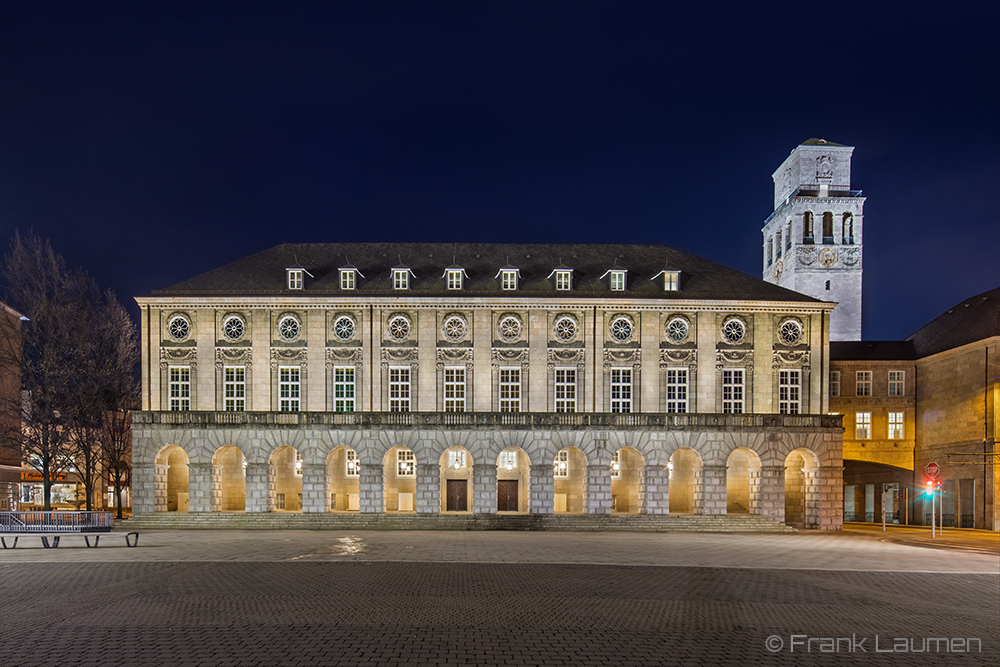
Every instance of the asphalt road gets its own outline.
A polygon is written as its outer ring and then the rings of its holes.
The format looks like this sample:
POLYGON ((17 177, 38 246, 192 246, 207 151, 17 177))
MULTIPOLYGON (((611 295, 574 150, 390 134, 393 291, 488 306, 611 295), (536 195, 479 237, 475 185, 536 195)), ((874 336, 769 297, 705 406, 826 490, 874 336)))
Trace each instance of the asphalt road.
POLYGON ((980 553, 896 544, 862 534, 727 535, 528 533, 174 531, 141 535, 140 547, 127 550, 120 535, 91 550, 67 539, 59 549, 44 550, 29 542, 0 553, 0 665, 668 665, 841 664, 845 665, 998 664, 1000 604, 1000 558, 980 553))

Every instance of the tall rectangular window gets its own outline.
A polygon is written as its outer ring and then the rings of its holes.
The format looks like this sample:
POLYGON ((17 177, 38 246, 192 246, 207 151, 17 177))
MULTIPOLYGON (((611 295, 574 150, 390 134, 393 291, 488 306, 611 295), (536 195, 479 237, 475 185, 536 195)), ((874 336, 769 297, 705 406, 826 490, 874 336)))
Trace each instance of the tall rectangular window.
POLYGON ((576 412, 576 369, 571 369, 557 368, 555 371, 555 412, 576 412))
POLYGON ((620 479, 622 475, 621 474, 620 450, 616 450, 612 455, 611 464, 611 479, 620 479))
POLYGON ((626 275, 624 271, 610 271, 610 289, 613 291, 625 291, 626 275))
POLYGON ((678 291, 679 287, 679 272, 667 271, 664 274, 664 291, 678 291))
POLYGON ((279 367, 279 411, 284 412, 298 412, 300 409, 300 367, 279 367))
POLYGON ((245 411, 245 371, 244 367, 225 367, 223 371, 223 375, 224 411, 245 411))
POLYGON ((556 289, 561 291, 570 290, 572 285, 572 273, 569 271, 555 271, 555 281, 556 289))
POLYGON ((294 270, 290 269, 287 271, 288 289, 298 290, 303 289, 304 274, 303 270, 294 270))
POLYGON ((611 368, 611 411, 616 412, 627 413, 632 412, 632 369, 628 368, 611 368))
POLYGON ((856 439, 871 439, 871 412, 856 412, 855 420, 856 434, 856 439))
POLYGON ((521 395, 521 368, 499 368, 499 406, 500 412, 520 412, 521 403, 520 399, 521 395))
POLYGON ((360 468, 358 456, 356 451, 352 449, 346 449, 346 477, 359 477, 360 473, 360 468))
POLYGON ((356 285, 355 270, 340 270, 340 288, 343 290, 354 290, 356 285))
POLYGON ((397 290, 407 290, 409 286, 409 277, 410 273, 409 270, 403 269, 393 269, 393 287, 397 290))
POLYGON ((517 270, 501 270, 500 274, 501 278, 501 290, 517 290, 517 270))
POLYGON ((668 369, 666 381, 666 412, 671 413, 684 413, 688 412, 688 369, 668 369))
POLYGON ((744 412, 744 369, 724 369, 723 372, 723 413, 730 413, 739 414, 744 412))
POLYGON ((888 412, 888 439, 901 439, 904 437, 903 422, 903 412, 888 412))
POLYGON ((799 414, 801 406, 800 400, 801 382, 801 372, 798 370, 779 370, 779 414, 799 414))
POLYGON ((355 412, 355 395, 356 391, 355 380, 355 368, 351 367, 334 367, 334 412, 355 412))
POLYGON ((856 396, 872 396, 872 371, 858 371, 856 375, 856 396))
POLYGON ((410 412, 410 368, 406 367, 389 367, 389 412, 410 412))
POLYGON ((168 369, 169 379, 169 406, 171 411, 190 411, 190 367, 171 367, 168 369))
POLYGON ((446 271, 447 281, 447 290, 461 290, 463 286, 463 271, 460 269, 449 269, 446 271))
POLYGON ((415 477, 415 457, 413 451, 406 449, 399 449, 397 452, 397 477, 415 477))
POLYGON ((840 397, 840 371, 830 371, 830 395, 833 397, 840 397))
POLYGON ((904 371, 888 371, 888 396, 904 396, 904 371))
POLYGON ((558 452, 554 461, 554 478, 563 479, 570 477, 569 456, 569 451, 564 449, 558 452))
POLYGON ((445 412, 465 412, 466 388, 466 370, 464 367, 444 368, 444 398, 445 412))

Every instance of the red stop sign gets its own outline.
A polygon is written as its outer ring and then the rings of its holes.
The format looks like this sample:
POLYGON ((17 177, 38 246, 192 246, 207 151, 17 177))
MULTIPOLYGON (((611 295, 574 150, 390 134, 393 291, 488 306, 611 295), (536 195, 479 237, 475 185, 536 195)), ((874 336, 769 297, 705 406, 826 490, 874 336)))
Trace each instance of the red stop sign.
POLYGON ((940 467, 937 463, 932 461, 928 463, 925 467, 925 472, 927 476, 931 478, 935 478, 939 475, 940 471, 940 467))

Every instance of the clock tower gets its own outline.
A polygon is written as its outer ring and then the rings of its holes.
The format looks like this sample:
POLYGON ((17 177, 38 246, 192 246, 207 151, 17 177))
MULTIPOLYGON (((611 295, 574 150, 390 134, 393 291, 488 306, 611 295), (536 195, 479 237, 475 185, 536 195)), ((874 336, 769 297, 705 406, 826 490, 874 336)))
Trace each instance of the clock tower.
POLYGON ((851 159, 853 148, 821 139, 811 138, 794 149, 772 176, 774 183, 774 211, 765 222, 763 229, 763 279, 824 301, 838 302, 831 316, 830 337, 832 341, 861 340, 862 331, 863 209, 864 199, 860 190, 850 190, 851 159))

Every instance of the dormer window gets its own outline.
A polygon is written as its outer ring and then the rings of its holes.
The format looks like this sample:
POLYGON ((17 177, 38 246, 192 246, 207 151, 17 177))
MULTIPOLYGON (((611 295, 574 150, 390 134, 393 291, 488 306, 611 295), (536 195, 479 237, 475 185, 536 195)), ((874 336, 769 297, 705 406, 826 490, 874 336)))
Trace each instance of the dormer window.
POLYGON ((446 281, 446 286, 448 290, 459 290, 463 289, 465 276, 466 277, 464 269, 457 267, 451 267, 445 270, 444 277, 446 281))
POLYGON ((291 268, 287 270, 287 287, 291 290, 301 290, 304 286, 304 269, 291 269, 291 268))
POLYGON ((624 291, 626 283, 626 271, 613 270, 609 272, 609 277, 610 289, 613 291, 624 291))
POLYGON ((410 268, 396 268, 392 269, 393 287, 396 290, 409 290, 409 280, 411 273, 410 268))
POLYGON ((664 291, 679 291, 679 271, 663 271, 663 287, 664 291))
POLYGON ((518 286, 519 271, 515 268, 505 268, 500 270, 497 276, 500 280, 500 285, 502 290, 516 290, 518 286))
POLYGON ((340 269, 340 288, 343 290, 354 290, 356 287, 356 271, 352 269, 340 269))
POLYGON ((568 291, 572 289, 572 269, 555 269, 551 275, 554 276, 555 286, 556 290, 561 291, 568 291))

